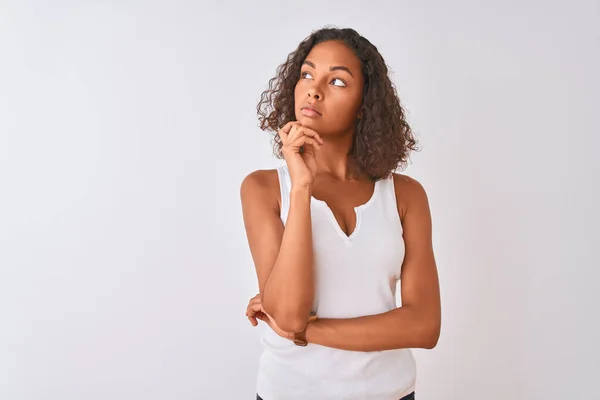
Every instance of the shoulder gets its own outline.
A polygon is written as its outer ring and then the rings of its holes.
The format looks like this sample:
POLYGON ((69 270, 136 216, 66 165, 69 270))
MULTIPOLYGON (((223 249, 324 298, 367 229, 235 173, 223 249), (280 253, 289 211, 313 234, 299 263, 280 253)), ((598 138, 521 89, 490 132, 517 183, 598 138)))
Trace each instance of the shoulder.
POLYGON ((423 185, 416 179, 404 174, 394 173, 393 176, 394 186, 398 208, 401 216, 403 218, 407 210, 411 208, 426 206, 428 205, 428 199, 426 191, 423 185))
POLYGON ((247 175, 242 181, 240 189, 240 195, 243 203, 256 201, 265 202, 268 204, 279 204, 280 200, 279 181, 278 173, 276 169, 265 169, 254 171, 247 175))
POLYGON ((254 189, 265 190, 272 189, 273 186, 278 187, 279 183, 278 173, 276 169, 260 169, 252 172, 245 177, 242 182, 241 187, 242 190, 247 189, 254 189))

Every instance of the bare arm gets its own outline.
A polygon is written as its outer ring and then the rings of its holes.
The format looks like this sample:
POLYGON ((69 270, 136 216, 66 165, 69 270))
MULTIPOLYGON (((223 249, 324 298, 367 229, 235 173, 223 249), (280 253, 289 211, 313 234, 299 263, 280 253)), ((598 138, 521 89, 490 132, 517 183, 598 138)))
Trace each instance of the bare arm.
POLYGON ((306 336, 308 342, 345 350, 364 351, 373 351, 406 348, 434 348, 439 338, 441 323, 441 310, 438 278, 432 243, 432 225, 428 200, 424 189, 416 180, 400 175, 396 175, 396 186, 402 188, 396 191, 404 194, 403 200, 398 199, 398 206, 402 215, 406 253, 402 267, 401 282, 402 306, 386 313, 349 319, 321 319, 307 326, 306 336))
POLYGON ((310 188, 294 187, 290 194, 290 208, 285 229, 280 218, 278 200, 279 187, 276 171, 266 171, 262 170, 253 172, 244 179, 241 186, 242 209, 247 236, 258 279, 260 297, 264 309, 275 321, 280 328, 289 332, 298 332, 303 330, 308 320, 314 297, 313 252, 312 243, 312 226, 310 212, 310 188))

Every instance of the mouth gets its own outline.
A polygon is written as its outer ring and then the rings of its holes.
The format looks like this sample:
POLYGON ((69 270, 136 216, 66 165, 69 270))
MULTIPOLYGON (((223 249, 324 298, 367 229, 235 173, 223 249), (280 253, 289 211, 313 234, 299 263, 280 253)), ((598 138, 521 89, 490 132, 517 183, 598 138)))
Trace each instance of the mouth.
POLYGON ((322 115, 320 111, 314 106, 310 104, 304 105, 301 109, 302 114, 308 117, 315 117, 320 116, 322 115))

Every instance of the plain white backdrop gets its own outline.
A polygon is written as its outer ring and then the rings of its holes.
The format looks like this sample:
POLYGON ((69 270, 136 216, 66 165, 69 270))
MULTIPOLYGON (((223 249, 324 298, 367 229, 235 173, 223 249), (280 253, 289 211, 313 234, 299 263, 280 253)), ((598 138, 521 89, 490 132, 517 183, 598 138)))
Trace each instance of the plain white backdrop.
POLYGON ((215 2, 153 1, 0 1, 0 400, 253 399, 262 328, 252 328, 243 314, 248 300, 258 289, 241 219, 239 184, 253 170, 281 165, 271 154, 270 136, 257 128, 256 102, 280 63, 313 30, 328 24, 356 29, 377 46, 392 69, 392 76, 421 146, 405 172, 419 180, 428 191, 434 222, 434 243, 442 290, 443 328, 437 349, 415 351, 418 363, 417 398, 469 400, 594 398, 600 373, 599 270, 600 132, 597 110, 600 100, 600 7, 598 1, 442 1, 215 2))

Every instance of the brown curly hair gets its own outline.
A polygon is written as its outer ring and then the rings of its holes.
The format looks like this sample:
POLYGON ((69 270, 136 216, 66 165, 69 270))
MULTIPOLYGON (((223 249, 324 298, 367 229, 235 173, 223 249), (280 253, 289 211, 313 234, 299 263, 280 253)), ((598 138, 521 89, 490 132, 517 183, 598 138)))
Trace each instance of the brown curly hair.
POLYGON ((388 68, 382 56, 374 45, 354 30, 325 27, 314 32, 300 43, 297 49, 288 55, 287 60, 277 68, 275 77, 269 80, 268 89, 262 93, 257 109, 261 129, 273 133, 273 151, 276 157, 283 158, 281 150, 282 144, 277 132, 289 121, 295 121, 294 89, 299 79, 302 64, 313 47, 322 42, 333 40, 341 41, 353 51, 361 62, 364 81, 362 105, 359 112, 362 116, 358 119, 352 146, 348 154, 349 162, 360 176, 366 176, 373 180, 378 180, 388 176, 399 167, 405 169, 411 151, 418 151, 417 143, 405 116, 405 112, 400 103, 395 86, 388 77, 388 68))

